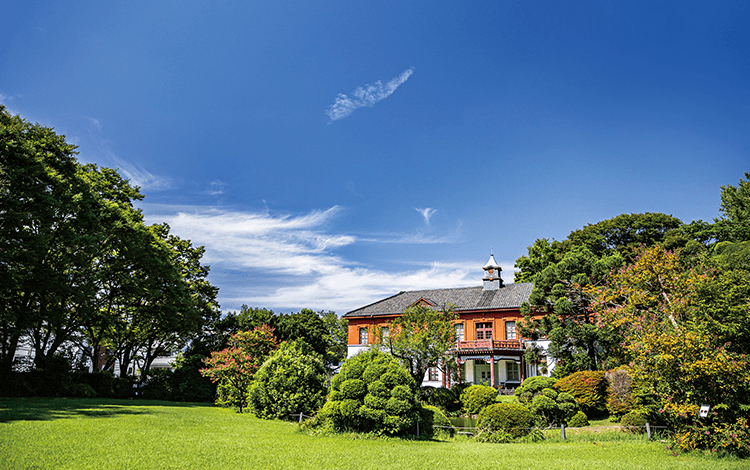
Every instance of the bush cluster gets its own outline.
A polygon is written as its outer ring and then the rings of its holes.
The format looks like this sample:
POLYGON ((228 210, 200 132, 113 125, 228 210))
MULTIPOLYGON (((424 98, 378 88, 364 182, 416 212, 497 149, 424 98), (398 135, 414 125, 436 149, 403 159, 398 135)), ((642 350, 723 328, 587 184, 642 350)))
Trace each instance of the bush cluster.
POLYGON ((726 423, 709 426, 694 425, 681 431, 673 433, 673 448, 685 451, 697 449, 709 449, 719 455, 732 455, 742 458, 750 457, 750 426, 746 418, 740 418, 734 423, 726 423))
POLYGON ((621 426, 622 432, 637 434, 642 434, 646 432, 644 427, 647 422, 647 417, 640 411, 635 410, 630 412, 623 416, 620 422, 621 426))
POLYGON ((520 387, 516 388, 515 392, 514 392, 519 401, 523 404, 530 405, 536 395, 540 393, 545 389, 554 389, 557 379, 549 377, 539 376, 534 376, 526 379, 520 387))
POLYGON ((518 403, 497 403, 485 407, 479 414, 477 422, 477 428, 483 433, 499 433, 498 440, 491 442, 505 442, 506 437, 513 439, 527 435, 534 424, 534 417, 529 409, 523 405, 518 403))
POLYGON ((421 387, 420 391, 421 401, 431 406, 435 406, 448 413, 454 413, 459 411, 462 406, 460 399, 460 393, 466 388, 456 385, 450 389, 441 387, 439 388, 428 386, 421 387))
MULTIPOLYGON (((279 349, 272 354, 255 374, 249 393, 248 405, 257 417, 269 419, 290 419, 290 415, 300 413, 311 415, 321 407, 325 401, 326 379, 326 371, 322 358, 305 342, 298 340, 294 342, 284 342, 279 349)), ((360 382, 356 379, 347 382, 360 382)), ((362 383, 361 388, 366 389, 362 383)))
POLYGON ((598 418, 602 418, 606 416, 607 412, 607 384, 604 371, 579 371, 565 377, 557 381, 556 388, 571 395, 587 416, 598 418))
POLYGON ((570 427, 582 427, 589 426, 588 418, 583 411, 579 411, 568 421, 567 425, 570 427))
POLYGON ((470 414, 478 414, 486 407, 494 403, 498 395, 498 391, 489 386, 483 385, 471 385, 462 392, 460 396, 460 400, 465 411, 470 414))
POLYGON ((529 408, 536 418, 538 426, 558 426, 567 422, 579 411, 578 406, 571 394, 559 392, 547 387, 534 397, 529 408))
MULTIPOLYGON (((417 399, 418 395, 416 384, 410 374, 391 356, 376 350, 363 352, 349 359, 343 364, 339 373, 332 379, 328 400, 316 417, 313 425, 327 426, 336 431, 372 432, 389 435, 401 435, 416 432, 416 424, 421 419, 428 419, 423 416, 417 399)), ((431 429, 419 430, 425 433, 431 433, 431 429)))

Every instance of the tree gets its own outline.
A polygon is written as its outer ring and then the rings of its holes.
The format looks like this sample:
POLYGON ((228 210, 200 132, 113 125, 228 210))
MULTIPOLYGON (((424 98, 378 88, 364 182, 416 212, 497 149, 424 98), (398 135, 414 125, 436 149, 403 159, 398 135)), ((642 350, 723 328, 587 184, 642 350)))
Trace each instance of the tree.
POLYGON ((95 165, 79 165, 75 158, 75 146, 67 144, 64 137, 56 135, 52 129, 29 123, 18 116, 13 117, 0 106, 0 226, 0 269, 5 280, 0 287, 2 326, 2 368, 8 372, 20 337, 29 338, 35 351, 35 362, 39 368, 67 342, 79 339, 83 325, 100 323, 102 311, 98 304, 101 299, 102 254, 120 242, 113 232, 118 224, 128 224, 127 216, 135 214, 131 201, 142 198, 137 189, 130 186, 112 170, 99 170, 95 165))
POLYGON ((737 187, 729 185, 725 186, 721 186, 721 203, 720 210, 723 215, 715 220, 719 241, 746 241, 750 240, 750 173, 744 172, 745 180, 741 178, 737 187))
MULTIPOLYGON (((676 232, 682 225, 679 219, 660 213, 639 214, 624 214, 575 230, 562 242, 540 239, 528 248, 528 255, 520 257, 515 264, 522 270, 516 274, 516 281, 534 282, 534 289, 528 303, 521 306, 526 321, 519 325, 522 334, 534 339, 545 337, 550 338, 550 353, 558 360, 554 374, 560 377, 582 370, 595 370, 615 367, 623 360, 616 331, 598 326, 590 308, 590 300, 584 287, 601 284, 611 272, 633 258, 638 246, 650 246, 669 238, 673 244, 682 246, 689 242, 683 232, 676 232)), ((527 360, 534 362, 537 354, 532 348, 526 351, 527 360)))
POLYGON ((391 354, 402 362, 414 379, 418 386, 422 384, 425 374, 430 367, 439 367, 446 375, 454 364, 446 353, 455 343, 455 328, 452 321, 457 317, 451 308, 445 308, 441 310, 431 309, 425 306, 413 306, 404 311, 403 314, 391 321, 388 326, 388 335, 384 338, 382 331, 375 331, 377 339, 391 354))
POLYGON ((331 374, 347 356, 348 334, 348 320, 344 318, 340 318, 332 311, 320 312, 327 332, 325 336, 326 348, 326 353, 324 359, 325 364, 331 374))
POLYGON ((237 407, 240 414, 247 405, 249 386, 255 373, 260 367, 271 352, 277 348, 278 344, 273 334, 273 330, 268 327, 258 327, 251 331, 237 333, 232 336, 229 342, 229 347, 221 351, 213 351, 210 356, 204 360, 205 368, 200 371, 203 376, 207 377, 224 389, 225 393, 219 397, 218 404, 226 404, 237 407))
MULTIPOLYGON (((546 337, 550 339, 550 352, 557 360, 555 375, 561 377, 580 370, 595 370, 611 366, 618 361, 617 352, 617 338, 613 331, 606 328, 602 329, 596 323, 596 318, 591 311, 589 297, 584 291, 584 287, 602 282, 611 270, 620 266, 624 261, 618 252, 598 259, 586 246, 579 246, 571 249, 556 263, 549 265, 540 273, 534 277, 534 287, 528 303, 522 304, 521 311, 526 317, 519 327, 523 335, 535 339, 546 337)), ((533 361, 534 350, 526 350, 527 360, 533 361)))
MULTIPOLYGON (((663 411, 667 412, 676 426, 686 426, 688 417, 695 419, 700 404, 710 404, 718 413, 716 418, 726 423, 738 417, 747 417, 750 411, 750 363, 746 355, 732 351, 723 341, 727 338, 704 321, 706 314, 700 302, 702 288, 716 279, 712 271, 686 267, 681 261, 679 253, 667 251, 658 246, 642 250, 634 262, 610 277, 605 285, 590 288, 589 292, 593 297, 593 307, 599 316, 601 323, 618 329, 622 334, 624 347, 632 361, 633 379, 659 397, 663 411)), ((750 299, 744 297, 745 313, 750 299)))
POLYGON ((322 358, 305 341, 298 340, 291 342, 284 342, 263 364, 255 374, 249 393, 249 404, 254 414, 259 418, 272 419, 289 419, 290 415, 302 413, 312 415, 324 404, 326 392, 326 371, 322 358))

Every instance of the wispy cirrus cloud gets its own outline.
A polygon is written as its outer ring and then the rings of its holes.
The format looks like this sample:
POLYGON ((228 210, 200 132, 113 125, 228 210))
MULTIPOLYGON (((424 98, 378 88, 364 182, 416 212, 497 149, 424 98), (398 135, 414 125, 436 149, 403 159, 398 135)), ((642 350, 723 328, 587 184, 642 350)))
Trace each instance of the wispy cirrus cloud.
POLYGON ((209 188, 204 193, 214 196, 224 194, 226 191, 227 184, 219 180, 215 180, 210 183, 209 188))
POLYGON ((175 234, 207 249, 202 262, 211 266, 211 282, 220 287, 219 300, 224 309, 237 309, 243 304, 280 310, 311 308, 317 310, 333 310, 341 314, 402 290, 480 285, 481 281, 481 262, 429 263, 410 265, 401 270, 389 271, 362 263, 341 254, 343 248, 362 243, 445 243, 450 241, 395 234, 370 238, 329 230, 333 222, 346 211, 338 206, 297 214, 275 213, 266 209, 254 211, 240 211, 219 207, 142 204, 148 222, 167 222, 175 234))
POLYGON ((430 220, 431 216, 438 210, 431 208, 423 208, 425 209, 417 208, 413 208, 422 215, 425 220, 426 225, 430 225, 430 220))
POLYGON ((156 190, 154 191, 171 189, 175 183, 171 178, 154 175, 143 167, 139 165, 127 162, 111 154, 110 157, 116 164, 121 174, 129 180, 133 185, 138 186, 143 189, 156 190))
POLYGON ((342 93, 337 96, 335 102, 330 106, 326 112, 331 122, 339 120, 349 116, 357 109, 363 107, 371 107, 378 102, 388 97, 402 84, 410 77, 415 68, 411 67, 385 84, 378 80, 373 86, 368 84, 363 87, 359 87, 352 93, 352 97, 342 93))

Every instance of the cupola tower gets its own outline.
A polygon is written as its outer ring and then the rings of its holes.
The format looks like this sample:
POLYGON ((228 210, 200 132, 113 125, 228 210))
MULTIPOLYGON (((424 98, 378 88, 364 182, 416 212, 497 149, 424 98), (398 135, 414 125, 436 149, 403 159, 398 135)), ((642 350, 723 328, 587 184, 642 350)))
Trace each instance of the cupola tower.
POLYGON ((483 283, 483 290, 498 290, 504 285, 501 276, 501 268, 495 260, 494 255, 492 251, 489 260, 483 268, 484 272, 483 283))

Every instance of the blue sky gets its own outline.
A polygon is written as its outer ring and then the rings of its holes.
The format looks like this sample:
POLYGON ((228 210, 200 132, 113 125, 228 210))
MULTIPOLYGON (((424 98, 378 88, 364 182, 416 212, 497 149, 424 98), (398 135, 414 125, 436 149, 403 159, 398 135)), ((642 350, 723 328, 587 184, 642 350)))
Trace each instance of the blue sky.
POLYGON ((153 0, 125 2, 26 1, 3 6, 0 18, 0 102, 27 119, 51 126, 80 147, 80 160, 118 168, 147 196, 140 205, 149 222, 168 222, 176 234, 203 246, 223 310, 233 310, 244 304, 287 312, 306 307, 343 313, 402 290, 478 285, 491 248, 511 283, 514 262, 536 238, 564 239, 570 231, 624 213, 663 212, 687 221, 718 217, 720 185, 735 184, 750 167, 750 5, 746 2, 624 2, 604 1, 366 2, 245 2, 153 0))

